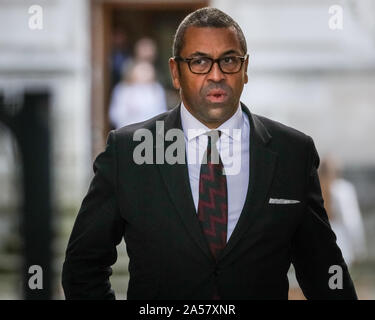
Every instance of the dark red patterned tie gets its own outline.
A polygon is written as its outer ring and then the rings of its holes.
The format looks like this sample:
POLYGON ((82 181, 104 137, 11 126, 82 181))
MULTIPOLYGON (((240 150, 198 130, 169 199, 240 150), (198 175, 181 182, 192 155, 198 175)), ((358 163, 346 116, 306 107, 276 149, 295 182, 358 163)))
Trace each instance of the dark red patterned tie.
MULTIPOLYGON (((206 237, 210 250, 216 260, 221 252, 225 247, 227 236, 228 210, 227 195, 227 183, 223 165, 216 147, 216 142, 219 138, 220 132, 216 131, 212 131, 208 133, 208 141, 207 150, 200 168, 198 216, 203 231, 206 237)), ((220 299, 215 288, 213 299, 220 299)))

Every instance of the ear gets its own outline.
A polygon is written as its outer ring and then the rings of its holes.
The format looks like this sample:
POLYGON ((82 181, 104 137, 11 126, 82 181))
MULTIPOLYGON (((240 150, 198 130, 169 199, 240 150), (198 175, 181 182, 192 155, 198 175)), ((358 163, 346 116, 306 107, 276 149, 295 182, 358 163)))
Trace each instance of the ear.
POLYGON ((244 78, 245 76, 244 81, 245 84, 248 83, 248 75, 247 71, 248 69, 249 55, 247 55, 247 57, 244 63, 244 69, 245 73, 244 78))
POLYGON ((178 90, 180 89, 180 75, 179 73, 178 62, 174 60, 176 59, 170 58, 169 61, 169 65, 172 81, 174 88, 178 90))

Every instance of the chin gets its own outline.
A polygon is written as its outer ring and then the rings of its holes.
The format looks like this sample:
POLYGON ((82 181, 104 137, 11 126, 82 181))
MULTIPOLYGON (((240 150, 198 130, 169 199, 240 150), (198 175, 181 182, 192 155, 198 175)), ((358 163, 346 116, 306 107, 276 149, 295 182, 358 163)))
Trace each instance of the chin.
POLYGON ((231 117, 231 113, 228 114, 228 112, 223 112, 218 110, 218 112, 211 112, 207 114, 204 115, 205 121, 205 122, 213 124, 219 124, 219 125, 227 120, 231 117))
POLYGON ((226 104, 217 104, 209 106, 208 111, 209 109, 208 115, 212 116, 214 118, 230 118, 233 113, 234 115, 234 113, 236 109, 232 108, 228 108, 228 105, 226 104))

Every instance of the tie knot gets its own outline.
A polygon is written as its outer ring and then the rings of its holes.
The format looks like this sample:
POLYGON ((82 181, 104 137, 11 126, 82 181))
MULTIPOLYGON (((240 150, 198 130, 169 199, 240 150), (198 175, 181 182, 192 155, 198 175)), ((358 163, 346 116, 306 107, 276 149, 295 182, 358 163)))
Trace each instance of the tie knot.
POLYGON ((206 161, 208 161, 204 163, 218 164, 220 163, 219 154, 216 144, 221 134, 222 133, 218 130, 213 130, 206 133, 208 140, 206 155, 206 161))
POLYGON ((215 145, 216 145, 216 143, 219 139, 221 135, 221 131, 219 130, 212 130, 206 133, 206 134, 208 137, 208 145, 210 148, 212 144, 215 145))

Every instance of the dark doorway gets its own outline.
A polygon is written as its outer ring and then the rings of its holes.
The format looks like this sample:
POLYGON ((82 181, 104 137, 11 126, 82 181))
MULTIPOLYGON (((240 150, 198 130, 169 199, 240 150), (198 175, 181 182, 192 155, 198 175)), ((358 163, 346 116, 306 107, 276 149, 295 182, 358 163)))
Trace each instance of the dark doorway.
POLYGON ((208 1, 161 2, 147 1, 134 2, 97 0, 92 2, 91 17, 92 29, 92 92, 92 153, 94 158, 103 149, 106 137, 111 128, 108 117, 111 92, 118 78, 114 79, 109 62, 111 57, 112 39, 118 31, 126 33, 127 51, 132 54, 137 40, 144 37, 151 38, 157 45, 157 54, 155 65, 157 78, 164 88, 166 93, 168 108, 173 107, 178 101, 178 94, 173 88, 170 78, 168 60, 172 53, 173 35, 178 25, 187 14, 197 9, 208 5, 208 1))

